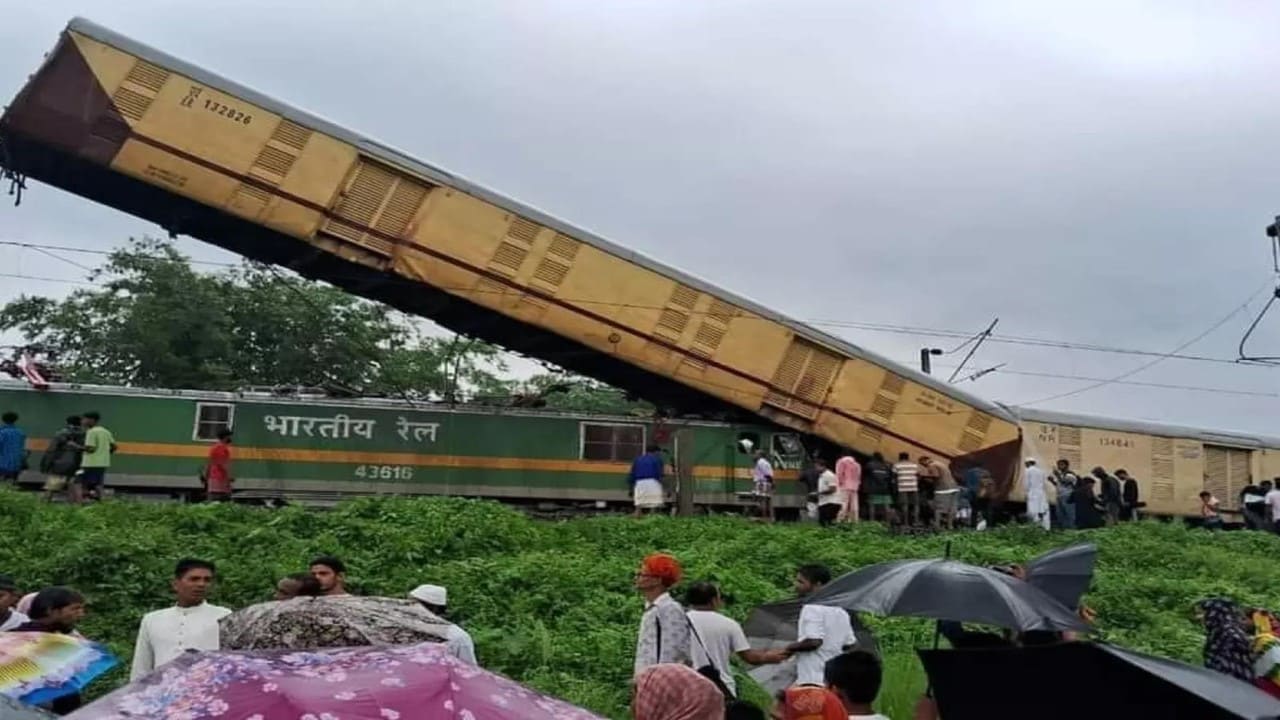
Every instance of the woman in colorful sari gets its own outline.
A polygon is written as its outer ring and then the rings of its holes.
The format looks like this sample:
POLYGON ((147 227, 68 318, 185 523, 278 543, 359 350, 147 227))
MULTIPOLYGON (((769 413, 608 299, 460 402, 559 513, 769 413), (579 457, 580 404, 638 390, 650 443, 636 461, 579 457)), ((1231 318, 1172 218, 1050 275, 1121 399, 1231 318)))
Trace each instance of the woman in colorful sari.
POLYGON ((645 667, 636 676, 632 709, 634 720, 723 720, 725 710, 724 695, 712 682, 687 666, 674 664, 659 664, 645 667))
POLYGON ((1197 607, 1202 614, 1206 635, 1204 650, 1204 663, 1206 668, 1234 677, 1250 684, 1254 683, 1252 640, 1244 628, 1244 613, 1234 601, 1221 598, 1202 600, 1197 607))
POLYGON ((1280 621, 1275 614, 1265 610, 1256 609, 1251 613, 1254 627, 1254 636, 1252 645, 1254 678, 1255 685, 1272 696, 1280 698, 1280 625, 1280 621))

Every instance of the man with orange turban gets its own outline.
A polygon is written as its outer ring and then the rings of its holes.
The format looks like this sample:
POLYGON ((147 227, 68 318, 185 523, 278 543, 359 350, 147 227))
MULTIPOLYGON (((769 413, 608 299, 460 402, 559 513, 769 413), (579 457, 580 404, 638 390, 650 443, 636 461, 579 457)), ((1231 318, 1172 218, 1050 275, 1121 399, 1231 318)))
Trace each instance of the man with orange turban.
POLYGON ((636 573, 634 582, 636 590, 645 598, 645 606, 640 625, 634 667, 636 673, 651 665, 672 663, 690 666, 690 625, 681 605, 671 597, 669 590, 681 580, 682 571, 677 559, 668 554, 656 553, 644 558, 636 573))

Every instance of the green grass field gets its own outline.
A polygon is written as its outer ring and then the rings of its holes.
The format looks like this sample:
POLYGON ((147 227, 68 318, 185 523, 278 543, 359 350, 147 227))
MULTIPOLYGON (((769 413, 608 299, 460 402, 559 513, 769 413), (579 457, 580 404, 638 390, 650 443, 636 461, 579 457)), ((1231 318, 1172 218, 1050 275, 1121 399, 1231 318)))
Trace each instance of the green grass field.
MULTIPOLYGON (((665 549, 682 559, 688 579, 714 578, 736 600, 727 612, 741 620, 752 605, 789 596, 794 567, 805 562, 824 562, 838 573, 887 559, 940 556, 950 539, 954 557, 978 563, 1017 563, 1058 545, 1088 538, 1100 546, 1099 572, 1087 601, 1098 611, 1102 637, 1126 646, 1198 663, 1202 636, 1190 612, 1195 600, 1219 594, 1273 607, 1280 607, 1280 537, 1258 533, 1211 533, 1151 522, 1077 534, 1047 534, 1027 528, 921 537, 895 537, 874 524, 823 530, 811 525, 762 525, 735 518, 694 519, 599 517, 560 522, 536 521, 495 503, 446 499, 365 499, 325 512, 115 502, 84 508, 42 504, 35 495, 0 491, 0 572, 13 574, 26 589, 61 583, 78 589, 90 599, 90 615, 81 629, 128 658, 141 614, 169 603, 168 580, 174 560, 188 554, 217 561, 221 580, 213 601, 235 608, 270 598, 277 577, 304 570, 309 557, 321 552, 338 554, 351 566, 350 579, 361 592, 400 596, 423 581, 447 585, 456 617, 473 633, 482 665, 616 719, 625 717, 636 627, 642 603, 630 588, 633 570, 644 553, 665 549)), ((925 683, 912 649, 930 643, 932 625, 923 619, 871 619, 886 658, 887 679, 879 708, 894 718, 906 718, 925 683)), ((101 693, 124 679, 118 670, 94 686, 101 693)))

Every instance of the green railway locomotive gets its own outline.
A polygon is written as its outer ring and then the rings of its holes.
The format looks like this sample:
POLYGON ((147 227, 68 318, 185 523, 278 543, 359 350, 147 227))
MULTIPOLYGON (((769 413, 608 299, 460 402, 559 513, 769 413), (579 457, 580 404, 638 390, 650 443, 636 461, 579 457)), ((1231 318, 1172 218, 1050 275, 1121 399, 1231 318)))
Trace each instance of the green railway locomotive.
POLYGON ((695 506, 743 505, 742 494, 750 490, 750 459, 741 440, 771 450, 780 482, 778 507, 801 507, 804 495, 794 482, 805 452, 797 434, 772 428, 703 421, 562 413, 489 406, 452 406, 385 399, 350 399, 265 392, 214 392, 55 384, 41 391, 18 381, 0 380, 0 410, 17 412, 28 437, 32 468, 20 477, 21 486, 36 487, 44 480, 38 472, 40 454, 68 416, 96 410, 120 444, 105 485, 112 494, 184 497, 201 491, 199 475, 218 430, 234 429, 236 499, 327 505, 347 497, 375 494, 432 494, 487 498, 555 506, 600 508, 628 503, 626 475, 632 459, 650 442, 662 446, 670 460, 668 492, 695 506))

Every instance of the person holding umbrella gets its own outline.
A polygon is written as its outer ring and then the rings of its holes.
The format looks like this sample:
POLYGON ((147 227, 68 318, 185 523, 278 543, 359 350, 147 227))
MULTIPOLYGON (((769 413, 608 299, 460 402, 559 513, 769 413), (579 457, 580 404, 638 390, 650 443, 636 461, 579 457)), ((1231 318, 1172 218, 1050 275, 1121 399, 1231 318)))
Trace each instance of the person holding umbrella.
MULTIPOLYGON (((85 614, 85 598, 76 591, 63 587, 48 587, 37 593, 31 605, 29 621, 8 631, 18 633, 52 633, 70 635, 75 634, 75 627, 85 614)), ((83 702, 80 694, 76 692, 63 695, 49 703, 48 709, 56 715, 68 714, 81 707, 83 702)))
MULTIPOLYGON (((801 610, 798 628, 798 640, 786 647, 786 653, 797 656, 796 667, 797 671, 796 684, 820 686, 824 684, 824 668, 827 662, 855 644, 857 640, 848 613, 839 607, 811 604, 805 604, 801 610)), ((795 578, 795 589, 798 596, 806 599, 818 592, 831 581, 831 573, 827 566, 812 564, 798 568, 795 578)))

